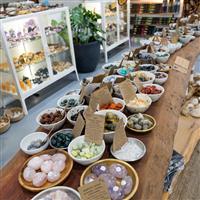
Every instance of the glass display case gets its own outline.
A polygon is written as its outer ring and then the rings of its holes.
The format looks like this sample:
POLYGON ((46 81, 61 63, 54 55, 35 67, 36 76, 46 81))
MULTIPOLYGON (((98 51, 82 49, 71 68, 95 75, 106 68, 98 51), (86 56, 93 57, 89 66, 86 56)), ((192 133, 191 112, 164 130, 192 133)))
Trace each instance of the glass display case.
POLYGON ((96 12, 102 16, 101 25, 102 23, 102 28, 105 32, 104 36, 106 40, 103 43, 103 48, 105 56, 105 60, 107 63, 108 57, 108 52, 125 42, 129 41, 129 47, 130 45, 130 33, 129 35, 130 27, 130 0, 126 1, 128 2, 122 6, 118 5, 118 0, 107 0, 97 1, 93 0, 95 1, 84 1, 84 6, 88 9, 96 12))
MULTIPOLYGON (((20 16, 6 18, 1 20, 1 34, 5 48, 5 55, 8 59, 10 65, 5 65, 3 60, 1 66, 4 71, 8 69, 8 74, 13 75, 15 83, 10 84, 10 88, 14 88, 10 91, 6 90, 5 92, 8 92, 14 95, 17 93, 21 100, 25 113, 27 113, 25 102, 25 99, 35 93, 61 78, 74 71, 75 71, 78 79, 75 61, 72 37, 68 8, 64 7, 65 8, 58 8, 53 10, 49 10, 33 14, 29 14, 20 16)), ((4 83, 1 88, 3 90, 6 88, 4 83)), ((8 84, 6 81, 6 85, 8 88, 8 84)))

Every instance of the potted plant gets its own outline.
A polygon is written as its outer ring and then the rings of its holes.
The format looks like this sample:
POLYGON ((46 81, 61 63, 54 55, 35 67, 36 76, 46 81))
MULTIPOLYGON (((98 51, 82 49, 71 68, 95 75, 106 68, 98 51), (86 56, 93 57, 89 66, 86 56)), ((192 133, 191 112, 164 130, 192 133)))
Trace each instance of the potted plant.
POLYGON ((70 13, 71 26, 73 34, 74 48, 75 52, 76 62, 78 72, 80 72, 85 73, 94 71, 99 61, 100 55, 100 46, 102 42, 104 39, 102 36, 104 32, 101 28, 101 26, 98 22, 99 19, 101 19, 101 16, 94 12, 87 10, 86 9, 86 8, 81 5, 79 5, 71 10, 70 13))

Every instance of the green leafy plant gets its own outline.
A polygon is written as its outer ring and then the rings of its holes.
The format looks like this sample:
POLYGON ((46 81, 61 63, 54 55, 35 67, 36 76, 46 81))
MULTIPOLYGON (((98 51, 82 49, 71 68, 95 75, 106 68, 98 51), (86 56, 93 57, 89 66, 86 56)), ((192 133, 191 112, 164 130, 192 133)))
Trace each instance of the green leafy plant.
POLYGON ((80 5, 74 8, 70 11, 70 14, 71 26, 73 34, 73 39, 75 44, 86 44, 90 42, 97 41, 101 43, 104 39, 102 35, 103 35, 104 32, 103 31, 100 24, 98 22, 101 18, 101 16, 96 13, 89 10, 88 10, 80 4, 80 5))
POLYGON ((67 46, 69 46, 69 39, 68 35, 67 26, 64 21, 64 17, 65 17, 63 13, 62 18, 63 18, 62 21, 59 22, 55 20, 51 20, 51 26, 55 28, 56 28, 56 30, 58 34, 62 39, 63 37, 63 39, 67 46))

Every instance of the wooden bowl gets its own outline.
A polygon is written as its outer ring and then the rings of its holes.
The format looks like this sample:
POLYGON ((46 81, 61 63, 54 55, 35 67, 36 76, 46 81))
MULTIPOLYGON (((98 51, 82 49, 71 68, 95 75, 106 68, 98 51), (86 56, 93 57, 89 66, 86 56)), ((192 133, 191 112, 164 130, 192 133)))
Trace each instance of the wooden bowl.
POLYGON ((10 126, 10 118, 6 115, 1 117, 0 118, 0 122, 1 120, 6 121, 6 124, 4 126, 0 127, 0 134, 2 134, 8 130, 10 126))
POLYGON ((38 192, 42 190, 49 189, 47 188, 53 187, 60 184, 61 183, 67 178, 71 171, 73 166, 73 161, 70 157, 66 151, 59 149, 50 149, 43 151, 31 157, 24 163, 22 168, 18 176, 18 180, 21 186, 26 189, 33 192, 38 192), (56 153, 62 153, 67 156, 65 169, 61 172, 61 176, 59 180, 52 183, 47 181, 43 186, 39 187, 37 187, 33 186, 32 182, 27 182, 23 177, 23 172, 26 167, 28 162, 34 157, 39 156, 44 154, 48 154, 52 155, 56 153))
POLYGON ((138 188, 139 182, 139 178, 137 173, 133 167, 127 163, 123 161, 115 159, 103 159, 105 160, 100 160, 94 163, 85 169, 85 170, 81 176, 80 182, 80 186, 83 186, 84 184, 84 180, 87 175, 91 173, 91 171, 92 167, 98 164, 105 164, 109 165, 114 164, 114 163, 123 165, 127 170, 128 171, 128 175, 132 177, 133 182, 133 186, 132 191, 122 200, 128 200, 132 198, 136 192, 138 188))
MULTIPOLYGON (((147 114, 143 114, 144 118, 149 119, 153 124, 154 125, 150 128, 146 130, 139 130, 132 128, 128 126, 128 122, 127 124, 127 128, 135 132, 141 133, 145 133, 150 131, 155 128, 156 124, 156 122, 155 118, 154 118, 151 116, 147 114)), ((128 120, 129 120, 132 115, 131 114, 128 118, 128 120)))
POLYGON ((19 121, 24 117, 24 113, 21 107, 11 107, 13 108, 9 108, 5 110, 5 114, 9 116, 11 122, 15 122, 19 121), (20 112, 20 115, 16 117, 13 117, 12 113, 14 112, 20 112))

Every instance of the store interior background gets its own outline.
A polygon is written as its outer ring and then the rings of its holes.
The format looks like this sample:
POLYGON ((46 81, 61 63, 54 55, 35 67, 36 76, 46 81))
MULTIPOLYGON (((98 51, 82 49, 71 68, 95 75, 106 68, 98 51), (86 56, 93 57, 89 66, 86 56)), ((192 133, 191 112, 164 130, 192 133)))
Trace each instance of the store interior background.
MULTIPOLYGON (((29 114, 23 118, 23 120, 18 123, 14 123, 6 133, 0 136, 0 150, 2 156, 0 160, 0 167, 4 166, 16 153, 19 149, 19 144, 22 138, 26 135, 36 130, 37 126, 35 119, 39 112, 47 108, 54 107, 56 104, 57 100, 70 90, 77 89, 79 88, 79 81, 76 81, 75 73, 74 73, 67 76, 46 88, 38 93, 38 95, 34 95, 28 98, 26 102, 28 107, 29 114)), ((121 54, 129 49, 128 47, 128 43, 126 43, 109 52, 109 62, 116 61, 121 59, 121 54)), ((99 64, 94 72, 90 73, 79 74, 80 79, 91 76, 100 72, 101 72, 101 66, 105 63, 103 53, 99 64)), ((62 3, 70 8, 74 7, 83 2, 84 1, 78 0, 68 1, 70 0, 60 1, 51 0, 48 2, 57 3, 62 3)), ((136 47, 139 43, 139 38, 131 37, 132 47, 136 47)), ((195 71, 200 73, 200 55, 196 62, 195 67, 195 71)), ((6 99, 7 102, 12 102, 11 96, 6 99)), ((9 0, 1 0, 1 3, 5 3, 10 2, 9 0)))

